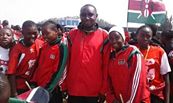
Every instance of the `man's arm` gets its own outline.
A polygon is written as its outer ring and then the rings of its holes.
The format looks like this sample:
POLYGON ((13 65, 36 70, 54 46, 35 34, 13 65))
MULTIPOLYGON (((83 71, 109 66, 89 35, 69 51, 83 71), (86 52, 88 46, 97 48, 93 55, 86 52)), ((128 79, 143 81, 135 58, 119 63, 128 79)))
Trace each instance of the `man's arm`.
POLYGON ((8 79, 10 84, 11 92, 11 97, 16 97, 17 96, 16 83, 16 76, 12 74, 13 75, 8 75, 8 79))
POLYGON ((169 74, 168 73, 164 75, 163 76, 165 83, 164 95, 165 99, 165 101, 164 99, 165 103, 171 103, 169 102, 170 100, 170 85, 169 74))

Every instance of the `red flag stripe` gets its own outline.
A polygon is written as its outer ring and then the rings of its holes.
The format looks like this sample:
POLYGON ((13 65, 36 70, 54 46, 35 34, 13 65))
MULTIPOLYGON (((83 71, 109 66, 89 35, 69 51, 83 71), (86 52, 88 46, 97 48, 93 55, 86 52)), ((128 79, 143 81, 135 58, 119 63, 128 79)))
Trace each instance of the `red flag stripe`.
POLYGON ((155 0, 149 0, 149 3, 146 3, 145 0, 129 0, 129 10, 138 10, 143 11, 148 8, 150 10, 153 12, 160 11, 165 11, 166 10, 165 7, 164 3, 158 0, 157 1, 155 0))

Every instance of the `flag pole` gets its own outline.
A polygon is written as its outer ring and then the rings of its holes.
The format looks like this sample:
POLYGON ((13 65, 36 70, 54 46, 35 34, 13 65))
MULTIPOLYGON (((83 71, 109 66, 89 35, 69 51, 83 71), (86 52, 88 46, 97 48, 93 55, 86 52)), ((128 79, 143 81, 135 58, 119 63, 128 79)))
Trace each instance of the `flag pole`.
POLYGON ((129 0, 128 0, 128 4, 127 11, 127 16, 126 27, 126 31, 128 31, 128 16, 129 4, 129 0))

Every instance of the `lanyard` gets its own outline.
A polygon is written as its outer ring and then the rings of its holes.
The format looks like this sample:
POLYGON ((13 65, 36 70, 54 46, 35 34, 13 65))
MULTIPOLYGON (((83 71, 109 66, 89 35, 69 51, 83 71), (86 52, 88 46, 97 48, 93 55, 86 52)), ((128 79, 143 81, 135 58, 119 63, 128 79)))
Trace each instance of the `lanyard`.
POLYGON ((147 50, 147 52, 145 56, 144 57, 145 61, 147 59, 150 48, 150 45, 147 50))

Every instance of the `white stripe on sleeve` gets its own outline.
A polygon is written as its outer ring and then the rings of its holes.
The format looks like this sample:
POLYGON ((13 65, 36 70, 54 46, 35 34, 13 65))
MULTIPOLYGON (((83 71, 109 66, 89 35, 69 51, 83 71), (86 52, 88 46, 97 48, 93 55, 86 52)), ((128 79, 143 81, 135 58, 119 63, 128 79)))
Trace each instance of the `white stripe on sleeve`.
POLYGON ((160 72, 161 75, 164 75, 168 73, 169 72, 171 72, 171 70, 168 60, 168 58, 165 52, 164 52, 161 58, 160 72))
POLYGON ((133 79, 132 88, 131 92, 130 101, 129 99, 127 103, 133 103, 134 97, 135 99, 136 94, 139 84, 140 77, 141 71, 142 66, 141 68, 142 64, 141 66, 141 55, 139 54, 137 54, 137 63, 136 68, 133 79))

